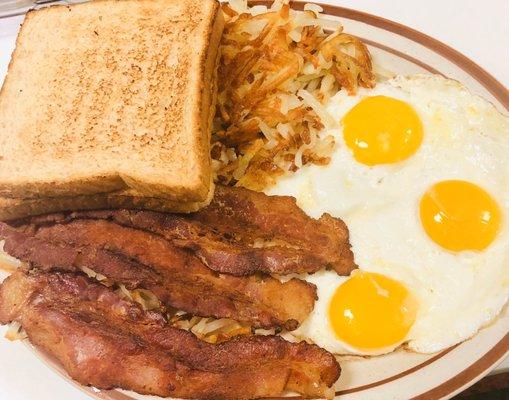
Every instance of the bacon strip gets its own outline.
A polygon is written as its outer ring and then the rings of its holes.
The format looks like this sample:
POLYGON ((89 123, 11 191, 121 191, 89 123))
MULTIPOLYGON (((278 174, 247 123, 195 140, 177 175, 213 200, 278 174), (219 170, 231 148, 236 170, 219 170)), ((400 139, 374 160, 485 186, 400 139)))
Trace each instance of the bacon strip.
POLYGON ((163 238, 150 233, 121 226, 106 220, 79 220, 68 224, 41 227, 33 236, 0 222, 0 239, 5 239, 4 251, 15 257, 47 271, 61 270, 74 271, 87 267, 107 277, 114 282, 124 284, 128 289, 141 288, 150 290, 165 304, 196 315, 220 318, 229 318, 250 323, 255 327, 295 329, 313 309, 317 289, 313 285, 298 279, 292 279, 283 283, 269 276, 238 277, 215 273, 194 256, 174 246, 163 238))
POLYGON ((315 272, 324 268, 331 268, 341 275, 347 275, 356 267, 350 247, 348 229, 342 221, 325 214, 318 220, 308 217, 296 204, 292 197, 270 196, 246 189, 217 186, 214 199, 210 205, 196 213, 185 215, 169 214, 146 211, 115 210, 74 212, 65 214, 53 214, 40 217, 34 217, 22 222, 37 225, 60 223, 77 219, 107 219, 128 227, 145 230, 162 236, 176 246, 193 252, 212 270, 237 276, 251 275, 256 272, 284 274, 292 273, 315 272))
POLYGON ((55 357, 64 367, 71 377, 80 383, 104 389, 121 388, 151 395, 206 399, 248 399, 282 395, 285 390, 296 391, 306 396, 323 396, 330 393, 330 388, 340 375, 340 368, 333 356, 316 346, 303 343, 290 343, 273 336, 244 336, 216 345, 199 341, 192 333, 168 326, 160 314, 144 311, 136 304, 123 300, 115 293, 104 286, 73 274, 61 273, 28 273, 18 270, 0 286, 0 323, 19 322, 26 331, 30 341, 55 357))

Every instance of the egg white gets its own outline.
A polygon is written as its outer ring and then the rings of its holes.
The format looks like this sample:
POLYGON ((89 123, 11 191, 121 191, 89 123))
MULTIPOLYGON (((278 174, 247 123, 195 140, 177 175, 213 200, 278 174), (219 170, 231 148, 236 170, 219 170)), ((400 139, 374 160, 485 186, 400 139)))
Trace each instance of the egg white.
MULTIPOLYGON (((384 95, 403 100, 414 107, 423 122, 424 134, 422 145, 412 157, 398 163, 371 167, 358 163, 343 141, 341 124, 325 133, 334 135, 337 147, 328 166, 305 166, 294 174, 281 178, 268 194, 294 196, 302 209, 310 216, 317 217, 326 212, 345 221, 350 229, 350 239, 356 260, 361 269, 381 273, 403 283, 420 303, 417 319, 406 339, 407 347, 417 352, 429 353, 441 350, 469 338, 496 316, 507 301, 509 294, 509 119, 503 116, 487 101, 472 94, 458 82, 432 75, 418 75, 411 77, 397 77, 370 90, 362 89, 354 97, 339 91, 325 107, 337 122, 365 96, 384 95), (435 182, 448 179, 462 179, 476 184, 488 191, 498 204, 503 214, 502 227, 495 241, 482 252, 450 252, 438 246, 424 232, 418 214, 420 197, 435 182)), ((312 314, 296 333, 335 353, 358 352, 339 341, 329 327, 326 309, 332 292, 346 279, 325 271, 305 278, 317 285, 319 299, 312 314)))

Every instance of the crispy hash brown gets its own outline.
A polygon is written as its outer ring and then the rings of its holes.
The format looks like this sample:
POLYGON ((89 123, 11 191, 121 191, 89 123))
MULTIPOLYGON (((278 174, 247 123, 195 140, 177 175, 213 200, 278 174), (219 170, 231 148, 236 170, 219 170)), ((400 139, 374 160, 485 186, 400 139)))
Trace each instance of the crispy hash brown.
POLYGON ((320 18, 318 6, 307 5, 304 12, 292 10, 286 1, 276 1, 268 11, 261 6, 249 8, 241 1, 231 1, 223 5, 226 23, 220 49, 219 86, 217 109, 213 135, 212 157, 217 181, 226 184, 242 186, 256 190, 261 190, 272 185, 277 177, 287 171, 294 171, 309 163, 324 165, 330 161, 330 155, 335 145, 333 137, 320 135, 322 129, 334 127, 336 123, 326 111, 322 104, 339 90, 344 89, 353 95, 359 87, 373 87, 375 82, 370 55, 365 45, 356 38, 342 31, 341 25, 335 21, 320 18), (335 30, 330 35, 325 31, 331 29, 335 30))

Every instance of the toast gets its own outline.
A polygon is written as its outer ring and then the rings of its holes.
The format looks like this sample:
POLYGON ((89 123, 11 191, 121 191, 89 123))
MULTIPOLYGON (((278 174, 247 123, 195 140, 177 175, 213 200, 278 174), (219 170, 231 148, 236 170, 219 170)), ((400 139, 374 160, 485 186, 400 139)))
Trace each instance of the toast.
POLYGON ((0 196, 19 198, 29 198, 88 195, 134 189, 137 195, 187 204, 198 204, 206 202, 211 190, 210 133, 215 104, 217 55, 224 22, 218 2, 214 0, 99 0, 70 6, 52 6, 28 13, 19 34, 6 79, 0 92, 0 196))
POLYGON ((212 199, 214 192, 213 188, 208 192, 206 200, 202 202, 192 202, 184 203, 180 201, 176 202, 166 199, 151 197, 141 196, 135 190, 129 189, 114 192, 93 194, 93 195, 64 196, 48 198, 29 198, 25 199, 13 198, 0 198, 0 221, 6 221, 49 213, 82 210, 115 209, 125 209, 146 210, 162 212, 185 213, 195 212, 208 205, 212 199))

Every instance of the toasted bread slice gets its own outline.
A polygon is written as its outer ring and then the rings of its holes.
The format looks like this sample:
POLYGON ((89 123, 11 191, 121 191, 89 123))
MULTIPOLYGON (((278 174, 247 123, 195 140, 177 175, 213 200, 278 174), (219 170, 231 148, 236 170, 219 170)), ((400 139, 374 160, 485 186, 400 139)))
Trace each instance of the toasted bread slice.
POLYGON ((184 203, 180 201, 176 202, 166 199, 142 196, 133 189, 128 189, 120 191, 105 193, 101 193, 90 195, 66 196, 43 198, 29 198, 25 199, 9 198, 0 198, 0 221, 5 221, 56 212, 83 210, 110 209, 126 209, 147 210, 163 212, 186 213, 195 212, 208 205, 212 199, 214 192, 212 185, 205 201, 201 202, 192 202, 184 203))
POLYGON ((117 191, 131 188, 141 195, 189 203, 204 203, 211 190, 210 131, 215 102, 215 75, 219 42, 224 24, 219 4, 214 0, 99 0, 71 6, 52 6, 28 13, 21 29, 5 82, 0 93, 0 195, 10 197, 36 197, 73 196, 117 191))

